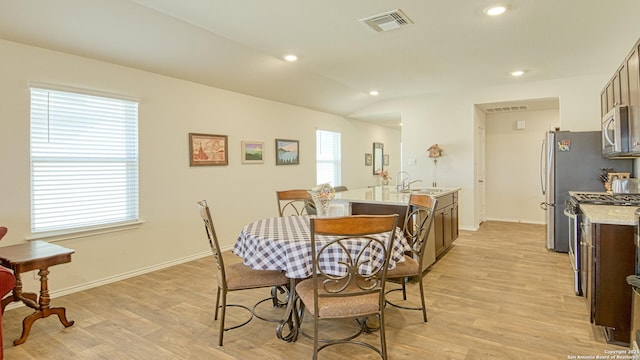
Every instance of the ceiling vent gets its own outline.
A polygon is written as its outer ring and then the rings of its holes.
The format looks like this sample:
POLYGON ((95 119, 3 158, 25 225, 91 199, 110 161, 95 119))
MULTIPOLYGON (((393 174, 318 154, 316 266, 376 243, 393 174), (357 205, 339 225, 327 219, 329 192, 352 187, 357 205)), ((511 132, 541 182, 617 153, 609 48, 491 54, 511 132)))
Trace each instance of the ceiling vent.
POLYGON ((520 111, 524 111, 528 110, 528 106, 526 105, 517 105, 515 106, 505 106, 490 108, 488 108, 484 111, 487 113, 496 113, 507 112, 520 111))
POLYGON ((370 17, 360 20, 360 22, 364 23, 377 32, 390 31, 405 26, 409 25, 414 23, 400 10, 396 9, 391 11, 370 17))

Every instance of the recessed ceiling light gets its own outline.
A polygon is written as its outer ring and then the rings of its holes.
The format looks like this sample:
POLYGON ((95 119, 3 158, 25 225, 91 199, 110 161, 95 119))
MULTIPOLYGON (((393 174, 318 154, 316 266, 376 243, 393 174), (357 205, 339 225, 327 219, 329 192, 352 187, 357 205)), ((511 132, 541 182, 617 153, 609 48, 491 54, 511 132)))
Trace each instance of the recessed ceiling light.
POLYGON ((492 6, 485 9, 484 12, 488 15, 492 16, 496 16, 502 14, 506 11, 507 8, 505 6, 499 5, 495 5, 497 6, 492 6))
POLYGON ((283 57, 286 61, 291 62, 297 61, 298 59, 298 57, 296 55, 292 54, 288 54, 283 57))
POLYGON ((376 96, 379 95, 379 92, 376 90, 372 90, 368 93, 372 96, 376 96))
POLYGON ((511 74, 512 76, 517 77, 521 76, 526 72, 523 70, 514 70, 516 71, 512 71, 511 74))

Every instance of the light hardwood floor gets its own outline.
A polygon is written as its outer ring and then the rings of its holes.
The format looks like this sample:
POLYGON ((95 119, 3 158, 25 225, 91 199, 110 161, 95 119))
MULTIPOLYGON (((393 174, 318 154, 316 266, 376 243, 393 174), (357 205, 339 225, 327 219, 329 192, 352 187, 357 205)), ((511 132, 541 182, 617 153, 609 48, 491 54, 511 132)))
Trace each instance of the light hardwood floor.
MULTIPOLYGON (((573 294, 571 269, 567 255, 547 251, 544 246, 544 225, 491 222, 483 224, 478 232, 463 231, 453 247, 423 278, 426 287, 429 322, 423 323, 419 312, 388 307, 386 313, 389 359, 566 359, 571 355, 606 355, 608 350, 625 350, 618 346, 606 344, 600 329, 590 324, 584 299, 573 294)), ((13 346, 12 341, 20 336, 22 318, 31 312, 24 307, 7 311, 3 317, 5 359, 128 359, 311 359, 312 342, 301 336, 296 343, 286 343, 275 338, 275 324, 256 319, 244 327, 226 332, 223 348, 217 346, 217 322, 213 321, 215 288, 212 257, 199 260, 52 300, 52 306, 66 306, 69 320, 75 320, 75 325, 65 329, 54 316, 36 321, 25 344, 13 346)), ((322 351, 319 359, 351 359, 361 348, 338 346, 322 351)), ((245 293, 230 293, 230 301, 251 304, 264 295, 264 289, 245 293)), ((410 299, 418 299, 417 286, 410 284, 410 299)), ((230 310, 228 321, 238 320, 242 313, 230 310)), ((378 333, 366 336, 373 342, 377 341, 378 333)), ((374 353, 358 359, 375 359, 374 353)))

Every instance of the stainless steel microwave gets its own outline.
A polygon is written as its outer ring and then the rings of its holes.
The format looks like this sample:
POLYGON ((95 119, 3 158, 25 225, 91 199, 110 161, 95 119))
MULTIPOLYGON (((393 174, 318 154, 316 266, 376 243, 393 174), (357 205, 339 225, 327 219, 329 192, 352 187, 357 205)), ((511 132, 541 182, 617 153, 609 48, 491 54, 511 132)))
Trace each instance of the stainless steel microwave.
POLYGON ((628 131, 628 106, 617 105, 603 116, 601 125, 602 127, 602 156, 613 156, 627 153, 629 149, 628 144, 629 140, 628 131))

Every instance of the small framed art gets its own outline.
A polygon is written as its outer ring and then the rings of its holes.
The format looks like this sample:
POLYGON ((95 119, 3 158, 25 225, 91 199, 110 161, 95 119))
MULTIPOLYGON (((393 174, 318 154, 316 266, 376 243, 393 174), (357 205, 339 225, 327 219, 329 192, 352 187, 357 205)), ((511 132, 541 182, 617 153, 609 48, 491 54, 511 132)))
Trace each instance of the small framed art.
POLYGON ((365 153, 365 166, 372 166, 373 161, 372 158, 372 153, 365 153))
POLYGON ((264 163, 264 142, 254 141, 241 141, 241 149, 242 163, 247 164, 255 164, 264 163))
POLYGON ((383 154, 383 160, 384 158, 383 164, 384 166, 388 166, 389 164, 389 155, 387 154, 383 154))
POLYGON ((275 139, 276 157, 276 165, 299 165, 299 140, 295 140, 275 139))
POLYGON ((228 165, 228 137, 225 135, 201 134, 197 133, 189 133, 190 166, 215 166, 228 165))

